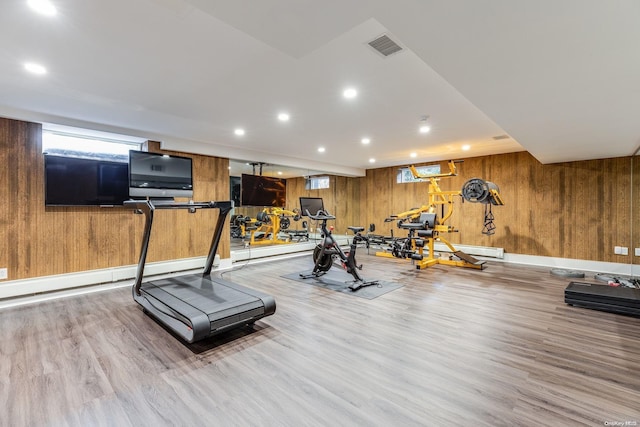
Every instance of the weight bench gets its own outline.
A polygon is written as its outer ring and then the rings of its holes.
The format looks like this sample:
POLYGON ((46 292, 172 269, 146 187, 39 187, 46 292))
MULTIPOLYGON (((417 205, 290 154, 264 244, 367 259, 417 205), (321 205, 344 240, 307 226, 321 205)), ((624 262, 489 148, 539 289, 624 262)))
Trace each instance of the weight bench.
POLYGON ((301 242, 302 241, 308 241, 309 239, 309 234, 307 230, 284 230, 285 233, 288 234, 291 241, 301 242))

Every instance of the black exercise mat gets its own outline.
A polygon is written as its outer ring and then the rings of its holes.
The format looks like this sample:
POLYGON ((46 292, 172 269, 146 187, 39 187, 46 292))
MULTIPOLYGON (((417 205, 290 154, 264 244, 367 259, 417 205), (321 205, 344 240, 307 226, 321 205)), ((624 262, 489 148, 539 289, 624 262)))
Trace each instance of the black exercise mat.
MULTIPOLYGON (((332 268, 325 274, 319 277, 310 277, 304 280, 300 275, 308 275, 310 271, 288 274, 281 277, 339 292, 367 299, 373 299, 392 291, 402 287, 403 285, 397 283, 385 281, 378 281, 378 285, 372 285, 360 288, 356 291, 350 290, 348 286, 354 283, 351 275, 336 268, 332 268)), ((365 281, 368 281, 368 278, 364 277, 365 281)))

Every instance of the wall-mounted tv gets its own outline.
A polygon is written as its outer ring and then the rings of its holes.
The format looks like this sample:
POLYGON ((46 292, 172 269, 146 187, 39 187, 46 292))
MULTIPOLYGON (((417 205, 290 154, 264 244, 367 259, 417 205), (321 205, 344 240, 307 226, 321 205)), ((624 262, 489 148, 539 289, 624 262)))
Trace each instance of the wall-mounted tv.
POLYGON ((129 196, 134 197, 165 198, 178 197, 193 198, 192 159, 187 157, 165 155, 160 153, 155 153, 131 150, 129 154, 129 196))
POLYGON ((111 205, 122 205, 123 201, 129 199, 128 182, 128 163, 122 163, 98 160, 59 156, 45 154, 44 158, 45 170, 45 206, 88 206, 111 205))
POLYGON ((285 208, 286 203, 286 179, 282 179, 255 175, 241 174, 241 206, 248 206, 279 207, 285 208))

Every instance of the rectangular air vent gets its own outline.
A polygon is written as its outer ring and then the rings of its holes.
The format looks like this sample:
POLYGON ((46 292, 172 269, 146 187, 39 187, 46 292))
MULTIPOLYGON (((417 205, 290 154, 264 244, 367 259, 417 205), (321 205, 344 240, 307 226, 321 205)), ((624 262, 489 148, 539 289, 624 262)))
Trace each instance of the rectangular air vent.
POLYGON ((504 134, 502 135, 495 136, 494 135, 493 140, 498 140, 509 139, 510 137, 508 135, 504 134))
POLYGON ((401 51, 403 49, 397 43, 392 40, 386 35, 383 35, 368 43, 371 47, 381 54, 386 57, 397 52, 401 51))

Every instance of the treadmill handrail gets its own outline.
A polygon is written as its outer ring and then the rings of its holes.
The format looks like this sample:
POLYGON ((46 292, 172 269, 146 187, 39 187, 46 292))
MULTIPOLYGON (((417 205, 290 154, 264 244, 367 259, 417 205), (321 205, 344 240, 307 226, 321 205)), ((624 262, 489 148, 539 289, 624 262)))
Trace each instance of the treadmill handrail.
POLYGON ((199 209, 218 208, 220 211, 213 234, 211 244, 203 272, 203 276, 210 274, 218 247, 222 236, 222 232, 226 221, 226 217, 233 207, 233 201, 186 202, 154 202, 150 200, 129 200, 124 202, 124 206, 135 210, 145 215, 145 224, 142 243, 134 286, 136 295, 141 295, 140 291, 153 222, 154 211, 157 209, 199 209))

